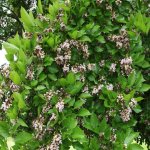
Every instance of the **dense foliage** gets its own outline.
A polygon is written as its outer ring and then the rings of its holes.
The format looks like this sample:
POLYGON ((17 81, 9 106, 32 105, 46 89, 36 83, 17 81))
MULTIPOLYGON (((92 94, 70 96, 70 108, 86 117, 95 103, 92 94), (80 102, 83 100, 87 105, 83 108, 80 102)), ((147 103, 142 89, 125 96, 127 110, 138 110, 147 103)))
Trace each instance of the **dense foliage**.
POLYGON ((37 149, 44 150, 109 150, 142 150, 141 145, 132 142, 140 136, 149 142, 148 135, 145 131, 149 131, 148 127, 149 121, 146 115, 148 110, 144 105, 148 102, 149 76, 149 48, 148 41, 150 26, 149 10, 147 1, 122 0, 111 0, 107 1, 97 0, 82 0, 78 1, 72 0, 68 1, 53 0, 51 6, 42 8, 41 1, 39 0, 37 10, 37 16, 35 17, 32 12, 27 12, 22 6, 21 11, 21 18, 25 31, 22 38, 18 34, 3 44, 7 53, 6 57, 10 64, 1 66, 0 87, 0 148, 3 150, 7 149, 22 150, 33 150, 37 149), (140 125, 146 125, 144 132, 140 125))

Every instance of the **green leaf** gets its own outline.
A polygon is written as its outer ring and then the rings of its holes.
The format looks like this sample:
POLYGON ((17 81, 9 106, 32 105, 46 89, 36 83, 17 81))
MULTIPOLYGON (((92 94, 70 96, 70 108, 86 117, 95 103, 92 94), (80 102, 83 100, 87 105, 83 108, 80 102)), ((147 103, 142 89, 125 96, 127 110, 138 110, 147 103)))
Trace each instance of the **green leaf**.
POLYGON ((39 13, 43 14, 41 13, 43 13, 42 3, 41 5, 41 0, 38 0, 38 7, 39 13))
POLYGON ((31 86, 33 87, 37 85, 38 83, 38 81, 37 80, 33 80, 32 82, 31 80, 31 86))
POLYGON ((15 140, 16 144, 24 144, 31 140, 32 138, 32 134, 31 134, 27 132, 23 131, 24 132, 19 132, 16 137, 15 140))
POLYGON ((144 99, 143 97, 138 97, 134 99, 137 101, 138 102, 144 99))
POLYGON ((39 76, 39 82, 40 82, 46 79, 47 77, 47 75, 43 73, 42 72, 39 76))
POLYGON ((25 25, 29 27, 34 26, 34 20, 32 20, 32 18, 22 6, 21 9, 21 20, 25 25))
POLYGON ((83 129, 82 131, 79 127, 75 127, 77 128, 74 128, 72 135, 73 140, 74 139, 76 139, 79 140, 77 139, 81 140, 85 138, 85 135, 83 129))
POLYGON ((10 74, 9 78, 10 76, 10 78, 15 84, 20 85, 21 83, 21 79, 19 75, 16 71, 11 71, 10 74))
POLYGON ((57 81, 57 76, 54 74, 50 74, 48 75, 49 79, 51 79, 53 81, 57 81))
POLYGON ((73 95, 77 94, 82 88, 84 84, 81 82, 77 82, 72 88, 68 88, 70 94, 73 95))
POLYGON ((28 127, 28 126, 20 117, 18 120, 18 124, 24 127, 28 127))
POLYGON ((45 57, 44 60, 44 66, 51 66, 54 60, 52 57, 45 57))
POLYGON ((34 89, 37 91, 40 91, 45 89, 46 87, 42 85, 38 85, 40 86, 36 86, 38 87, 34 89))
POLYGON ((84 99, 91 98, 93 96, 89 93, 82 93, 79 97, 84 99))
POLYGON ((85 42, 91 42, 91 40, 88 36, 84 36, 80 38, 80 41, 85 42))
POLYGON ((105 132, 105 131, 108 126, 105 118, 100 122, 99 126, 100 132, 105 132))
POLYGON ((96 129, 98 127, 99 123, 99 121, 96 114, 92 113, 90 120, 90 123, 93 129, 96 129))
POLYGON ((5 121, 0 121, 0 135, 4 137, 5 138, 7 138, 9 135, 9 128, 8 123, 4 122, 5 121))
POLYGON ((128 101, 132 99, 130 98, 133 98, 135 93, 135 90, 133 90, 128 94, 124 94, 124 100, 128 101))
POLYGON ((7 116, 11 119, 17 119, 18 115, 18 107, 19 106, 15 105, 14 106, 9 108, 7 111, 7 116))
POLYGON ((141 88, 140 87, 140 92, 145 92, 149 90, 150 89, 150 85, 148 84, 143 84, 141 88))
POLYGON ((136 79, 135 74, 135 72, 134 72, 130 74, 128 78, 128 88, 129 88, 134 84, 136 79))
POLYGON ((14 61, 14 55, 12 54, 6 54, 5 56, 8 61, 14 61))
POLYGON ((66 81, 67 79, 68 84, 74 84, 76 80, 75 81, 75 77, 74 73, 70 72, 67 76, 66 81))
POLYGON ((27 58, 23 50, 20 49, 19 52, 18 56, 18 60, 22 62, 22 63, 26 63, 28 59, 27 58))
POLYGON ((69 33, 69 36, 73 39, 77 39, 78 37, 78 32, 79 31, 75 30, 74 31, 69 33))
POLYGON ((76 109, 80 108, 85 102, 84 100, 79 100, 75 102, 74 107, 76 109))
POLYGON ((8 54, 13 54, 13 55, 17 53, 19 50, 19 48, 14 45, 7 42, 4 42, 3 45, 4 49, 6 50, 8 54))
POLYGON ((92 114, 87 110, 88 109, 83 108, 79 110, 78 115, 79 116, 83 116, 81 117, 85 116, 88 116, 92 114))
POLYGON ((16 64, 19 70, 23 73, 27 72, 26 71, 26 67, 24 63, 20 61, 19 60, 16 64))
POLYGON ((55 41, 53 37, 49 38, 47 41, 48 45, 52 48, 54 47, 55 41))
POLYGON ((14 92, 13 94, 13 98, 14 98, 17 103, 18 101, 18 108, 21 109, 25 108, 26 106, 25 102, 21 94, 17 92, 14 92))
POLYGON ((142 77, 144 76, 140 73, 142 72, 138 72, 136 76, 136 80, 135 85, 137 87, 141 87, 142 82, 144 82, 146 80, 142 77))
POLYGON ((140 113, 142 110, 140 106, 141 105, 135 105, 137 106, 132 109, 137 113, 140 113))
POLYGON ((64 78, 59 79, 58 81, 61 86, 66 86, 68 83, 66 79, 64 78))
POLYGON ((101 35, 96 39, 101 43, 105 43, 106 42, 103 36, 101 35))
POLYGON ((134 143, 135 144, 130 144, 127 149, 128 150, 144 150, 144 148, 138 144, 134 143))
POLYGON ((77 120, 76 119, 71 117, 71 116, 67 117, 63 122, 63 126, 68 129, 74 129, 77 125, 77 120))
POLYGON ((139 133, 137 132, 133 133, 132 133, 128 135, 125 139, 124 144, 128 144, 127 145, 131 144, 136 137, 138 137, 139 133))

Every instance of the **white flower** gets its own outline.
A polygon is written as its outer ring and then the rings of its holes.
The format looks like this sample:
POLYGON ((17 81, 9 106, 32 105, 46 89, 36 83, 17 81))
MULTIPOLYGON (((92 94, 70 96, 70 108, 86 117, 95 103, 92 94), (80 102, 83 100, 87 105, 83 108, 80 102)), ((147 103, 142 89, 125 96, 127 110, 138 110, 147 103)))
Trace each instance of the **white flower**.
POLYGON ((56 105, 56 109, 57 108, 59 112, 62 112, 64 108, 64 101, 63 100, 59 101, 56 105))
POLYGON ((129 103, 129 105, 132 109, 133 108, 137 105, 137 102, 133 97, 129 103))
POLYGON ((131 57, 127 57, 127 58, 122 59, 120 63, 122 65, 131 65, 132 63, 132 58, 131 57))
POLYGON ((59 145, 62 144, 62 139, 61 134, 58 134, 54 135, 54 136, 50 145, 47 145, 47 146, 46 150, 59 150, 59 145))
POLYGON ((128 108, 124 109, 120 112, 120 115, 123 121, 124 122, 125 122, 129 121, 131 116, 132 111, 129 106, 128 108))
POLYGON ((19 91, 20 87, 12 82, 10 86, 10 89, 14 92, 19 91))
POLYGON ((12 106, 11 99, 10 98, 6 98, 8 99, 4 99, 6 100, 2 103, 1 108, 4 112, 5 111, 10 108, 11 104, 12 106))
POLYGON ((111 72, 115 72, 116 70, 116 64, 114 63, 112 63, 109 69, 111 72))
POLYGON ((51 90, 50 90, 44 94, 44 96, 47 100, 51 100, 52 96, 53 98, 54 92, 51 90))
POLYGON ((5 64, 3 65, 2 65, 0 70, 2 75, 7 78, 9 78, 10 70, 10 69, 9 65, 5 64))
POLYGON ((60 45, 62 49, 67 50, 65 49, 70 49, 70 44, 68 40, 65 41, 65 42, 60 45))
POLYGON ((40 115, 39 118, 38 118, 32 122, 33 128, 38 132, 43 130, 44 124, 44 117, 40 115))
POLYGON ((112 91, 113 89, 113 85, 112 84, 108 84, 106 87, 108 91, 109 90, 112 91))
POLYGON ((66 63, 63 67, 63 72, 69 72, 70 68, 69 69, 69 64, 66 65, 66 63))
POLYGON ((26 78, 30 80, 33 80, 34 76, 34 72, 32 68, 33 67, 29 67, 27 70, 26 78))
POLYGON ((52 113, 52 115, 50 119, 50 121, 55 120, 56 120, 56 114, 54 113, 52 113))
POLYGON ((94 87, 92 91, 92 94, 97 94, 99 91, 100 90, 96 87, 94 87))
POLYGON ((88 64, 87 67, 89 71, 94 70, 96 65, 94 64, 88 64))
POLYGON ((2 99, 4 95, 4 93, 2 89, 0 89, 0 99, 2 99))
POLYGON ((35 54, 38 58, 43 59, 45 56, 45 52, 43 51, 41 46, 39 45, 38 44, 35 48, 35 54))
POLYGON ((105 60, 101 60, 99 63, 100 67, 103 67, 105 64, 105 60))

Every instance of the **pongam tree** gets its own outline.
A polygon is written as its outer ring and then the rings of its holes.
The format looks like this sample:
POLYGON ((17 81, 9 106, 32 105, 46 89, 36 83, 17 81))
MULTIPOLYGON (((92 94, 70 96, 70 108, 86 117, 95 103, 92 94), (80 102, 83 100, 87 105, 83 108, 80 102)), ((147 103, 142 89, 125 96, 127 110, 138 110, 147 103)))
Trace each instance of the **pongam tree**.
MULTIPOLYGON (((61 0, 53 0, 48 7, 43 7, 40 0, 39 0, 36 13, 28 12, 22 7, 20 21, 22 22, 24 29, 22 37, 17 34, 2 44, 7 53, 6 57, 9 63, 1 66, 0 73, 0 149, 5 150, 98 150, 143 150, 142 146, 134 141, 139 138, 140 132, 134 129, 138 122, 138 116, 142 113, 141 101, 145 101, 144 93, 150 89, 148 74, 144 72, 150 67, 148 55, 144 45, 143 36, 148 36, 150 27, 149 22, 147 3, 142 1, 126 0, 70 0, 65 1, 61 0)), ((150 123, 146 121, 146 126, 150 123)))

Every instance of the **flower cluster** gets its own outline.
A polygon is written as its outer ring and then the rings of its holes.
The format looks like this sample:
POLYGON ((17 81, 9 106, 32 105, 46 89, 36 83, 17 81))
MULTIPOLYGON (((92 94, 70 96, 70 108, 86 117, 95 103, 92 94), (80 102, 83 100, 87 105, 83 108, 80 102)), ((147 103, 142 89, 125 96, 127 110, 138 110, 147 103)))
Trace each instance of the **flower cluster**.
POLYGON ((50 116, 50 121, 55 120, 56 120, 56 114, 54 113, 53 112, 51 118, 50 116))
POLYGON ((57 17, 57 19, 60 23, 60 28, 63 32, 66 28, 66 26, 62 18, 64 15, 64 11, 61 7, 58 12, 56 19, 57 17))
POLYGON ((131 66, 132 62, 132 58, 130 57, 129 57, 122 59, 120 62, 120 64, 122 75, 127 75, 128 76, 133 70, 131 66))
POLYGON ((128 106, 126 106, 123 95, 121 94, 120 93, 117 97, 117 103, 121 105, 120 116, 124 122, 125 122, 129 121, 131 117, 132 109, 137 105, 137 101, 133 98, 130 100, 132 101, 130 101, 128 106))
POLYGON ((110 137, 110 141, 114 143, 115 143, 115 142, 117 138, 116 134, 115 133, 115 128, 114 130, 113 128, 112 133, 110 137))
POLYGON ((3 76, 7 78, 9 78, 10 70, 10 69, 9 65, 5 64, 1 66, 0 71, 3 76))
POLYGON ((59 91, 54 92, 56 91, 50 90, 44 94, 45 100, 46 98, 46 103, 44 105, 42 109, 42 113, 47 113, 50 109, 51 107, 52 109, 51 102, 50 101, 53 96, 59 93, 57 92, 59 91))
POLYGON ((103 1, 104 0, 96 0, 97 5, 100 5, 103 1))
POLYGON ((113 91, 113 87, 114 89, 113 84, 109 84, 107 85, 106 86, 107 90, 112 91, 113 91))
POLYGON ((27 79, 32 80, 34 79, 34 73, 35 75, 33 68, 33 66, 31 66, 27 68, 27 72, 26 77, 27 79))
POLYGON ((44 94, 44 96, 46 99, 47 100, 51 100, 51 99, 54 95, 55 94, 57 93, 52 90, 50 90, 44 94))
POLYGON ((36 131, 35 136, 36 138, 42 140, 43 137, 45 133, 45 131, 44 133, 45 129, 44 125, 45 119, 44 118, 41 114, 37 119, 33 120, 32 125, 35 131, 36 131))
POLYGON ((37 17, 39 20, 43 22, 43 21, 48 22, 49 20, 49 19, 41 14, 38 14, 37 17))
POLYGON ((120 30, 120 35, 110 35, 108 38, 109 40, 115 42, 116 43, 116 47, 119 49, 123 48, 128 49, 130 45, 128 36, 127 35, 127 31, 125 29, 121 29, 123 30, 120 30))
POLYGON ((125 104, 123 95, 121 94, 120 93, 117 97, 117 103, 121 105, 121 107, 124 107, 125 104))
POLYGON ((4 92, 1 88, 0 90, 0 99, 2 99, 4 95, 4 92))
POLYGON ((130 107, 129 107, 122 109, 120 112, 120 116, 124 123, 125 122, 126 122, 130 120, 132 111, 130 107))
POLYGON ((75 66, 74 64, 71 68, 71 71, 74 73, 78 73, 79 72, 84 73, 87 69, 86 70, 86 65, 84 64, 80 64, 78 65, 77 63, 75 66))
POLYGON ((116 5, 121 5, 122 1, 123 0, 115 0, 116 5))
POLYGON ((116 65, 118 64, 112 63, 109 69, 110 72, 116 72, 116 65))
POLYGON ((103 84, 99 84, 98 86, 94 86, 92 92, 92 94, 98 94, 99 92, 104 86, 103 84))
POLYGON ((60 113, 61 112, 62 112, 64 108, 64 102, 61 98, 58 103, 57 101, 56 107, 60 113))
POLYGON ((38 44, 35 48, 34 54, 39 58, 42 59, 45 57, 45 52, 43 51, 41 46, 39 45, 38 44))
POLYGON ((28 39, 32 39, 33 35, 33 33, 29 32, 23 32, 23 37, 28 39))
POLYGON ((9 109, 11 107, 12 103, 12 99, 10 98, 6 98, 4 102, 2 103, 1 108, 3 111, 7 111, 7 109, 9 109))
POLYGON ((54 29, 50 27, 48 29, 47 27, 44 31, 45 34, 49 33, 54 32, 54 29))
POLYGON ((60 143, 61 145, 62 143, 62 139, 61 134, 55 134, 50 145, 47 145, 47 148, 45 149, 50 150, 59 150, 60 143))
POLYGON ((130 108, 134 109, 133 108, 137 105, 137 102, 133 97, 129 103, 130 108))
POLYGON ((99 63, 99 66, 102 67, 105 65, 105 60, 101 60, 99 63))
POLYGON ((58 49, 57 47, 57 55, 55 59, 55 60, 58 65, 62 65, 63 66, 62 69, 63 67, 63 72, 69 72, 70 70, 75 73, 79 72, 83 72, 87 69, 86 68, 85 64, 81 65, 83 64, 76 64, 72 66, 70 66, 71 54, 71 50, 74 46, 75 48, 76 46, 77 50, 81 50, 83 54, 84 57, 87 58, 89 57, 88 46, 81 43, 75 40, 66 40, 66 41, 61 44, 60 45, 58 49))
POLYGON ((10 85, 10 89, 14 92, 19 91, 20 88, 21 87, 17 85, 12 82, 10 85))

